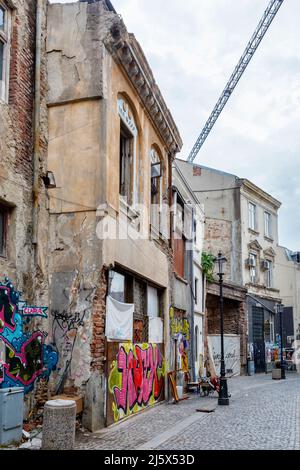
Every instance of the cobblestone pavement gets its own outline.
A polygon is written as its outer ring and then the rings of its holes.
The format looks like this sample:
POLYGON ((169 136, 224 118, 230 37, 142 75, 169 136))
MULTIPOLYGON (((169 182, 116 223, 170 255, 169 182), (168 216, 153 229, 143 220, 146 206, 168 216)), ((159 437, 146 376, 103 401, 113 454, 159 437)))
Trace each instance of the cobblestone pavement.
POLYGON ((216 398, 201 398, 194 396, 189 400, 182 402, 178 405, 164 404, 158 406, 117 425, 94 434, 83 431, 77 434, 76 449, 133 450, 139 449, 176 450, 193 450, 220 449, 224 450, 243 449, 300 450, 300 375, 289 373, 286 381, 273 381, 270 375, 263 374, 250 377, 240 377, 229 380, 229 387, 231 395, 229 407, 218 407, 216 398), (215 413, 200 413, 195 410, 204 407, 215 407, 215 413))

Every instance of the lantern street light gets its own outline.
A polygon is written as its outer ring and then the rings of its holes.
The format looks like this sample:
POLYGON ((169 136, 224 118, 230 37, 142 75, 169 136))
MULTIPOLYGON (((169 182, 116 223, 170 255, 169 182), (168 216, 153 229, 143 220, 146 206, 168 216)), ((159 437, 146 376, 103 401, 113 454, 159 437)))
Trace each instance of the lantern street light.
POLYGON ((229 405, 228 388, 227 384, 225 364, 224 351, 224 310, 223 287, 223 277, 225 273, 225 264, 227 260, 220 251, 215 261, 217 263, 219 280, 220 292, 220 306, 221 328, 221 359, 220 382, 220 387, 218 403, 220 405, 229 405))
POLYGON ((280 353, 281 373, 281 379, 286 379, 285 368, 284 362, 283 359, 283 319, 284 305, 280 303, 276 303, 274 307, 275 312, 280 316, 280 353))

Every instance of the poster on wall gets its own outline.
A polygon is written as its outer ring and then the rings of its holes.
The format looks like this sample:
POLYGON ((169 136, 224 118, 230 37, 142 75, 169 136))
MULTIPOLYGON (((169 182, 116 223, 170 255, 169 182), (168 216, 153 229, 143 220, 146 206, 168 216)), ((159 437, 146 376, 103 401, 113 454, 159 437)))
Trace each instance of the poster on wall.
MULTIPOLYGON (((240 335, 224 335, 225 365, 227 375, 239 376, 241 374, 240 353, 240 335)), ((221 361, 221 339, 220 335, 208 335, 208 344, 210 351, 211 355, 213 359, 217 375, 221 374, 220 373, 221 361)))
POLYGON ((108 295, 106 302, 106 336, 108 341, 133 341, 133 322, 134 304, 127 304, 119 302, 108 295))

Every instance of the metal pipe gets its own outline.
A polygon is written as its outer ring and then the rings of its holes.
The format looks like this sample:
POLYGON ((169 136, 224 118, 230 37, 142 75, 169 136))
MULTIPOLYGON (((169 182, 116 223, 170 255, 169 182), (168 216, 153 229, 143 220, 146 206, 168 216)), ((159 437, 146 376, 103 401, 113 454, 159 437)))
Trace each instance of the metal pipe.
POLYGON ((279 305, 280 321, 280 354, 281 372, 281 379, 286 379, 284 362, 283 357, 283 314, 284 308, 282 304, 279 305))
POLYGON ((44 0, 37 0, 36 13, 36 40, 35 63, 35 84, 34 107, 34 143, 33 166, 33 218, 32 243, 36 246, 38 237, 38 211, 39 205, 40 183, 39 173, 40 151, 40 117, 41 95, 41 48, 42 26, 42 12, 44 0))

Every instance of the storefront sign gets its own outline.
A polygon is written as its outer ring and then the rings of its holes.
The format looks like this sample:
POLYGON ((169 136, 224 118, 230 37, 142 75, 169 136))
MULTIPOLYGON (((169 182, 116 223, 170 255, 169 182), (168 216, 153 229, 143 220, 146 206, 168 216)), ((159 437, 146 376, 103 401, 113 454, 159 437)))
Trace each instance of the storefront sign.
MULTIPOLYGON (((226 373, 229 375, 239 376, 241 372, 240 355, 240 336, 236 335, 224 335, 224 341, 225 363, 226 373)), ((208 335, 208 344, 215 366, 217 374, 221 373, 220 372, 221 362, 221 335, 208 335)))

